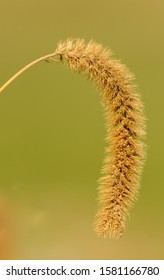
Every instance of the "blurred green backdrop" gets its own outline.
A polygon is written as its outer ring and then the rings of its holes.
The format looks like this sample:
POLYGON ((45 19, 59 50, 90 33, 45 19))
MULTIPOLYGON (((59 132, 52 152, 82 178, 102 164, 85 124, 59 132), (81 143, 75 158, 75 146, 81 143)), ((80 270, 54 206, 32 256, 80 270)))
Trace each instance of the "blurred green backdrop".
POLYGON ((31 259, 164 259, 164 205, 163 201, 164 191, 163 169, 164 139, 163 121, 164 115, 164 97, 162 93, 163 87, 164 39, 163 35, 164 21, 163 16, 164 2, 154 0, 140 0, 136 1, 126 0, 77 1, 33 0, 24 1, 18 0, 0 0, 1 18, 0 16, 1 47, 0 58, 1 84, 22 67, 33 60, 54 50, 59 40, 65 40, 68 36, 83 38, 87 41, 93 39, 112 49, 116 58, 120 59, 136 76, 136 81, 144 103, 147 119, 147 135, 148 155, 142 179, 140 197, 131 213, 126 232, 120 240, 101 239, 93 232, 92 225, 97 205, 97 187, 104 154, 105 140, 105 133, 103 112, 100 102, 100 97, 94 86, 83 77, 69 71, 59 64, 42 62, 29 70, 6 89, 0 97, 0 125, 1 129, 0 146, 0 193, 1 197, 0 216, 0 258, 31 259))

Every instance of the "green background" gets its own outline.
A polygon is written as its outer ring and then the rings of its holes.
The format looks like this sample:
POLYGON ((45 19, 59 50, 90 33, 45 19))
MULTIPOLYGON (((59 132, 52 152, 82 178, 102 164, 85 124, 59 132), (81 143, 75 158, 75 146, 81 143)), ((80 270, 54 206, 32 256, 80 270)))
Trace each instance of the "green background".
POLYGON ((163 130, 164 104, 163 86, 164 40, 163 33, 164 25, 163 14, 164 6, 163 1, 149 0, 140 0, 136 1, 124 0, 79 1, 31 0, 26 1, 18 0, 0 0, 1 15, 0 20, 1 47, 0 56, 0 83, 2 84, 19 69, 36 58, 54 51, 58 41, 73 37, 83 38, 87 41, 92 39, 113 50, 115 56, 128 66, 131 71, 135 73, 136 81, 144 103, 147 120, 147 139, 148 153, 143 175, 139 199, 130 213, 130 218, 127 222, 126 232, 120 240, 101 239, 93 231, 92 226, 97 206, 97 193, 98 181, 103 160, 105 143, 105 131, 103 111, 100 101, 100 96, 92 83, 88 82, 86 78, 76 73, 71 72, 60 64, 43 62, 31 68, 10 85, 0 96, 0 194, 1 198, 0 233, 1 258, 30 259, 164 259, 164 253, 164 185, 163 174, 164 134, 163 130))

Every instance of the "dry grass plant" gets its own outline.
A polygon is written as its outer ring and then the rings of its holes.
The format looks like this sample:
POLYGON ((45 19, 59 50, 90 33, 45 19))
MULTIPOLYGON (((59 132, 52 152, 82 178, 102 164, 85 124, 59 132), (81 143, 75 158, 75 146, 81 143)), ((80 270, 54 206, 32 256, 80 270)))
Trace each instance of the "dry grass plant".
POLYGON ((119 238, 125 230, 125 223, 130 209, 137 197, 139 188, 145 153, 144 144, 142 140, 145 134, 145 123, 142 104, 139 96, 133 83, 134 76, 128 71, 126 67, 117 60, 113 59, 111 51, 92 41, 86 44, 84 40, 78 39, 70 39, 59 43, 55 52, 42 57, 34 61, 22 69, 17 73, 5 84, 0 88, 1 93, 13 80, 30 67, 39 62, 45 60, 50 60, 63 62, 67 64, 71 70, 86 74, 90 80, 94 81, 102 96, 102 103, 104 107, 104 111, 106 120, 107 134, 106 141, 108 145, 106 149, 106 155, 101 178, 99 182, 99 204, 94 227, 99 236, 105 237, 108 236, 115 238, 119 238))

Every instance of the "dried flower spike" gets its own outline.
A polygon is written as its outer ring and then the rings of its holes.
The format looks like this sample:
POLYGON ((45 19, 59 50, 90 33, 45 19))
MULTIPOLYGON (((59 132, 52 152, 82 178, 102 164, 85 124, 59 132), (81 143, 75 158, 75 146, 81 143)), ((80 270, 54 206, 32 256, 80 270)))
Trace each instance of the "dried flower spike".
POLYGON ((59 43, 57 48, 54 53, 45 56, 36 60, 23 68, 8 81, 0 90, 0 92, 14 80, 18 76, 27 69, 38 62, 45 60, 52 60, 64 62, 69 66, 70 70, 74 70, 87 75, 89 79, 94 81, 102 95, 102 102, 104 107, 107 130, 107 135, 106 140, 108 144, 104 166, 102 170, 102 176, 100 180, 99 193, 99 205, 98 212, 96 216, 95 229, 99 236, 109 236, 115 238, 119 238, 125 230, 125 224, 129 209, 137 198, 144 158, 144 143, 141 141, 145 134, 145 123, 143 113, 143 106, 132 82, 134 76, 119 62, 111 57, 111 51, 104 49, 101 45, 91 41, 87 44, 82 40, 67 39, 69 40, 59 43))

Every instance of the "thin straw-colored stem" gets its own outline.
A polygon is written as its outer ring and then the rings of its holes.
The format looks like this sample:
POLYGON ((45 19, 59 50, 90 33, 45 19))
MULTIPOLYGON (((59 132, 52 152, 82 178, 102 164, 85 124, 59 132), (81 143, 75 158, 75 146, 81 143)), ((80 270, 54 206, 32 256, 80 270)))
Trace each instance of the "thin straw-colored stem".
POLYGON ((24 67, 11 77, 0 89, 0 93, 7 87, 20 75, 28 69, 39 62, 43 61, 47 59, 49 59, 55 56, 56 55, 58 54, 55 51, 54 53, 48 54, 35 60, 24 67))

